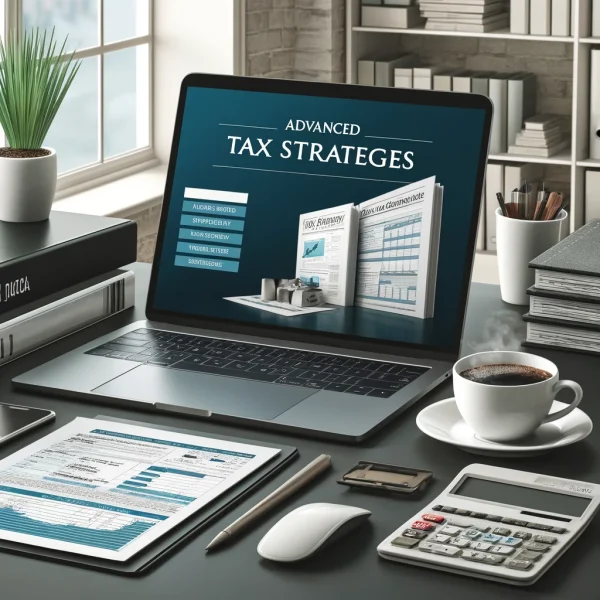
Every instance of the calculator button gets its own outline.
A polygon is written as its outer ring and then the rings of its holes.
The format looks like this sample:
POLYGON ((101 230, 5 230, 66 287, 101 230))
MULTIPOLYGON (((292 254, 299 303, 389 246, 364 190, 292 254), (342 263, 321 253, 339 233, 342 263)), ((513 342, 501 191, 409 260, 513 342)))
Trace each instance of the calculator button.
POLYGON ((432 507, 433 512, 434 511, 443 511, 444 507, 441 505, 436 505, 432 507))
POLYGON ((529 550, 543 553, 549 550, 550 546, 549 545, 536 542, 526 542, 523 544, 523 548, 529 550))
POLYGON ((513 554, 515 550, 512 547, 499 545, 494 545, 496 546, 491 546, 488 551, 493 554, 495 554, 507 556, 513 554))
POLYGON ((471 511, 463 509, 457 509, 454 511, 454 515, 455 514, 463 516, 469 516, 471 515, 471 511))
POLYGON ((503 563, 505 559, 503 556, 491 554, 485 554, 484 558, 483 560, 484 564, 495 565, 499 565, 503 563))
POLYGON ((412 529, 415 529, 425 531, 430 531, 434 529, 436 527, 431 523, 423 521, 415 521, 411 526, 412 529))
POLYGON ((483 533, 486 533, 490 531, 490 527, 486 526, 482 526, 475 524, 474 525, 470 525, 470 529, 474 529, 483 533))
POLYGON ((521 560, 530 560, 534 562, 540 559, 543 555, 543 553, 524 550, 523 550, 515 557, 521 560))
POLYGON ((450 541, 451 537, 450 536, 439 533, 437 534, 436 534, 431 538, 431 542, 446 544, 450 541))
POLYGON ((504 536, 510 536, 511 532, 511 530, 510 529, 502 528, 498 527, 500 528, 495 528, 492 533, 497 535, 504 536))
POLYGON ((474 529, 468 529, 462 532, 463 536, 473 540, 477 539, 482 536, 482 533, 474 529))
POLYGON ((486 519, 486 513, 472 512, 471 515, 471 517, 479 519, 486 519))
POLYGON ((531 533, 524 531, 516 531, 513 535, 513 537, 518 538, 523 540, 527 540, 531 539, 532 535, 531 533))
POLYGON ((424 538, 428 535, 427 534, 426 532, 413 529, 406 529, 403 533, 402 535, 409 538, 413 538, 419 540, 424 538))
POLYGON ((552 527, 550 531, 553 533, 560 534, 562 534, 566 532, 567 530, 564 528, 556 527, 552 527))
POLYGON ((430 521, 435 523, 440 524, 444 523, 446 519, 443 517, 439 515, 431 514, 425 514, 421 516, 424 521, 430 521))
POLYGON ((451 538, 448 544, 454 546, 461 548, 465 548, 469 547, 471 543, 469 539, 461 537, 457 537, 459 538, 451 538))
POLYGON ((540 535, 534 535, 533 537, 533 541, 536 542, 545 544, 549 544, 551 545, 557 542, 557 538, 552 536, 540 535))
POLYGON ((529 569, 533 566, 533 562, 529 560, 522 560, 515 558, 505 562, 505 566, 511 569, 520 570, 524 571, 529 569))
POLYGON ((485 551, 489 550, 491 546, 491 544, 490 543, 482 542, 476 541, 478 542, 471 542, 470 544, 470 548, 474 550, 485 551))
POLYGON ((462 529, 453 526, 447 525, 440 532, 444 534, 453 537, 457 536, 458 534, 462 532, 462 529))
POLYGON ((523 542, 523 540, 519 538, 511 537, 504 537, 498 541, 498 544, 508 546, 516 547, 520 546, 523 542))
POLYGON ((466 560, 473 562, 483 562, 486 555, 482 552, 467 550, 463 550, 461 557, 466 560))
POLYGON ((499 542, 502 538, 502 536, 501 536, 488 533, 482 536, 480 541, 487 542, 495 544, 499 542))
POLYGON ((462 528, 472 528, 473 524, 469 522, 460 520, 452 519, 450 519, 447 524, 451 526, 462 528))
POLYGON ((418 544, 419 540, 402 536, 394 539, 391 542, 392 545, 407 548, 412 548, 418 544))
POLYGON ((502 517, 495 515, 488 514, 485 518, 486 520, 494 522, 500 522, 502 521, 502 517))
POLYGON ((506 517, 505 517, 501 519, 501 523, 509 524, 521 527, 525 527, 528 526, 528 522, 514 519, 506 517))
POLYGON ((456 557, 460 556, 462 551, 459 548, 437 544, 434 544, 430 542, 421 542, 418 548, 421 551, 435 554, 444 555, 450 557, 456 557))
POLYGON ((527 525, 529 528, 542 531, 551 531, 553 526, 536 523, 530 522, 529 522, 527 525))
POLYGON ((450 513, 452 514, 456 512, 456 510, 454 507, 444 506, 440 509, 442 511, 440 512, 450 513))

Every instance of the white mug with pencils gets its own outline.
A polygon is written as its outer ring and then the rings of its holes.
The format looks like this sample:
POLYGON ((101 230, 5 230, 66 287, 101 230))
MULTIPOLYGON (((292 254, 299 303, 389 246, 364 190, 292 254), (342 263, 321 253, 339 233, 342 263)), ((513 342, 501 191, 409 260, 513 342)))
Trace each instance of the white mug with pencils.
POLYGON ((508 303, 519 305, 529 304, 527 289, 534 284, 534 270, 529 268, 529 262, 561 240, 561 227, 568 227, 566 210, 567 202, 561 193, 547 191, 543 189, 534 195, 531 185, 526 182, 520 188, 512 191, 508 203, 501 193, 497 194, 499 207, 496 211, 496 240, 499 275, 502 300, 508 303))

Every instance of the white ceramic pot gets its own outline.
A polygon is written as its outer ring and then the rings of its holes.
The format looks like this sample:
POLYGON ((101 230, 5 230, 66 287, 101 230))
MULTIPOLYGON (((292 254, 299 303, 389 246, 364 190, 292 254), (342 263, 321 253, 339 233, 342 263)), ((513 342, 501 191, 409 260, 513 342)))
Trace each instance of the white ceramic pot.
POLYGON ((36 222, 45 220, 49 217, 56 190, 57 176, 57 158, 56 151, 51 148, 44 148, 50 151, 49 155, 33 158, 14 158, 0 157, 0 220, 8 222, 36 222))
POLYGON ((497 255, 501 296, 504 302, 517 305, 529 305, 529 299, 526 290, 534 284, 535 276, 535 270, 529 267, 529 262, 559 242, 561 238, 561 226, 567 227, 568 213, 563 210, 555 220, 544 221, 521 220, 502 216, 500 207, 496 211, 496 235, 497 255))

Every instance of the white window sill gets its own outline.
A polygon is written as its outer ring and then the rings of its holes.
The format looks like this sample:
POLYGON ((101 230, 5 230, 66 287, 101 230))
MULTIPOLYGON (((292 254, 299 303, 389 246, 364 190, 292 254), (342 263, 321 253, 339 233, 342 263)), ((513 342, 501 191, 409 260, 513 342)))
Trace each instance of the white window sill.
POLYGON ((127 218, 135 214, 161 203, 164 194, 167 166, 161 165, 95 187, 85 191, 72 194, 54 202, 53 210, 93 215, 127 218))

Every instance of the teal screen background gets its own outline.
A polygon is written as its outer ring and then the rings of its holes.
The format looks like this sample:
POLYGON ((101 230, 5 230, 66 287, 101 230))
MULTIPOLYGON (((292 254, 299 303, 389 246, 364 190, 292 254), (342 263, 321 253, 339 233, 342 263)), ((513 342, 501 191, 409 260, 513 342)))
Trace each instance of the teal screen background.
POLYGON ((188 88, 161 253, 153 306, 155 310, 222 319, 440 347, 450 347, 457 341, 464 269, 467 265, 473 203, 481 200, 475 189, 485 124, 485 110, 206 88, 188 88), (295 271, 299 215, 352 202, 357 204, 433 174, 444 188, 442 222, 434 317, 426 320, 358 307, 345 307, 334 311, 302 316, 284 317, 229 302, 223 297, 259 294, 262 277, 292 277, 295 271), (248 193, 238 273, 175 266, 186 187, 248 193), (334 144, 413 151, 413 169, 407 170, 280 158, 281 140, 319 142, 327 148, 334 144), (285 131, 289 119, 356 124, 362 129, 357 136, 285 131), (230 154, 230 135, 274 140, 269 146, 272 157, 230 154))

